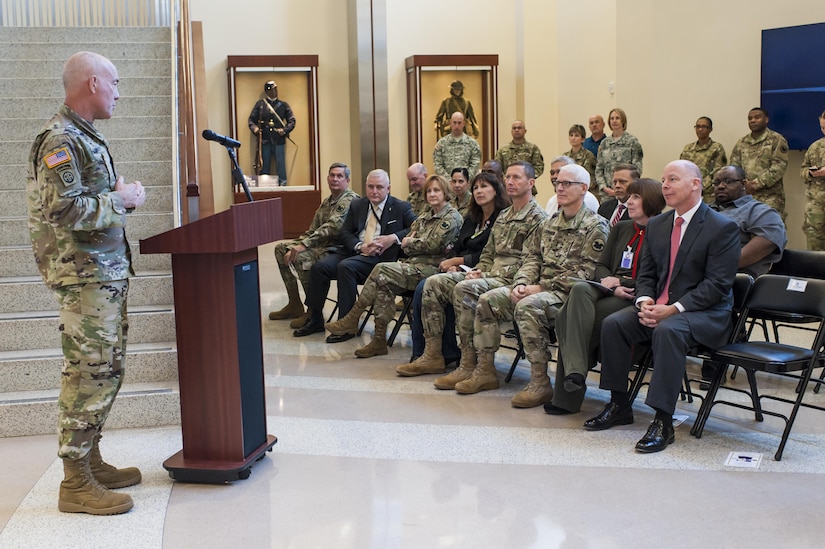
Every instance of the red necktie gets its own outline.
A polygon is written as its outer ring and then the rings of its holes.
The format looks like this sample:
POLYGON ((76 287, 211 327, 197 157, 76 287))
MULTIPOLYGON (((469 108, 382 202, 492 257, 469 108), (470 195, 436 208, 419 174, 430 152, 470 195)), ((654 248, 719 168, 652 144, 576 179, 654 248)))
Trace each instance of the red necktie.
POLYGON ((684 220, 682 217, 676 217, 675 223, 671 234, 670 251, 670 257, 668 275, 667 281, 661 293, 656 301, 656 304, 668 304, 668 297, 669 287, 673 273, 673 268, 680 244, 682 231, 682 227, 684 220))
POLYGON ((610 226, 613 227, 620 221, 625 209, 626 208, 624 204, 619 204, 617 209, 610 222, 610 226))

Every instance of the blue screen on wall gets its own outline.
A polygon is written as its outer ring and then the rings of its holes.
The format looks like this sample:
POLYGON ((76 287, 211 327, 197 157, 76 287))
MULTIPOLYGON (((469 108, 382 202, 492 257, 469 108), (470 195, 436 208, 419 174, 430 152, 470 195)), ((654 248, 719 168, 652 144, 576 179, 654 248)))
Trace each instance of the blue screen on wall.
POLYGON ((822 136, 817 118, 825 109, 825 56, 822 52, 822 46, 825 42, 825 23, 762 30, 761 106, 768 111, 770 119, 769 127, 785 136, 791 149, 802 150, 822 136))

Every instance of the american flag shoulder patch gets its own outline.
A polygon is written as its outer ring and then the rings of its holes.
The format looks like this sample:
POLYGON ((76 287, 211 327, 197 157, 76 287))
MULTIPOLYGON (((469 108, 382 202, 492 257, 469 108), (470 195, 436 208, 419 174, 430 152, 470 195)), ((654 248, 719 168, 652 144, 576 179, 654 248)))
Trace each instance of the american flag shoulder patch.
POLYGON ((49 169, 52 169, 62 164, 70 162, 72 160, 70 155, 68 149, 64 147, 55 151, 44 158, 44 162, 49 169))

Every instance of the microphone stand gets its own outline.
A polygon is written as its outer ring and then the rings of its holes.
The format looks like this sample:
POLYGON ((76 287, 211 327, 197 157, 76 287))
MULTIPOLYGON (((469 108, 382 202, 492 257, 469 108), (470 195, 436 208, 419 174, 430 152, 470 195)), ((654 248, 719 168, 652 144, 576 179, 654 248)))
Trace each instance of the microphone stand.
POLYGON ((225 146, 232 163, 232 178, 235 186, 240 185, 244 191, 248 202, 254 202, 254 200, 247 184, 244 176, 237 159, 236 148, 229 146, 225 146))

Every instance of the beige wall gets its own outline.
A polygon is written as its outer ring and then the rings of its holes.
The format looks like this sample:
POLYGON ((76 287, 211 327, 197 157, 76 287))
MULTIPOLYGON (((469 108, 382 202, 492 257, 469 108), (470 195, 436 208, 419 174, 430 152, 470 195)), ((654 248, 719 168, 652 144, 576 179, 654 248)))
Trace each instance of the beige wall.
MULTIPOLYGON (((390 172, 396 197, 407 194, 404 172, 407 164, 405 58, 417 54, 499 54, 499 142, 508 142, 510 123, 517 118, 526 120, 529 139, 539 145, 547 159, 568 149, 567 130, 572 123, 584 123, 595 111, 605 115, 615 105, 627 110, 629 121, 628 130, 639 138, 645 150, 645 176, 659 178, 665 164, 679 155, 683 146, 695 138, 692 127, 697 117, 706 114, 714 119, 714 136, 729 152, 736 140, 747 132, 746 113, 759 102, 761 29, 825 21, 825 3, 820 0, 750 0, 670 2, 651 0, 515 0, 509 3, 498 0, 419 0, 415 2, 387 1, 390 172)), ((346 0, 305 0, 301 2, 250 0, 227 9, 193 2, 192 17, 204 21, 211 129, 219 132, 228 125, 225 59, 227 55, 278 54, 318 54, 322 169, 334 160, 351 161, 352 148, 343 127, 349 127, 349 63, 346 39, 346 0), (274 21, 270 28, 256 29, 255 21, 274 21), (283 32, 278 34, 275 21, 288 22, 283 32)), ((802 154, 793 151, 785 185, 788 201, 790 245, 805 247, 800 225, 804 194, 798 172, 802 154)), ((215 175, 228 173, 228 162, 213 150, 215 175)), ((552 195, 547 174, 538 183, 542 203, 552 195)), ((230 197, 228 185, 216 189, 216 204, 226 206, 230 197)))

